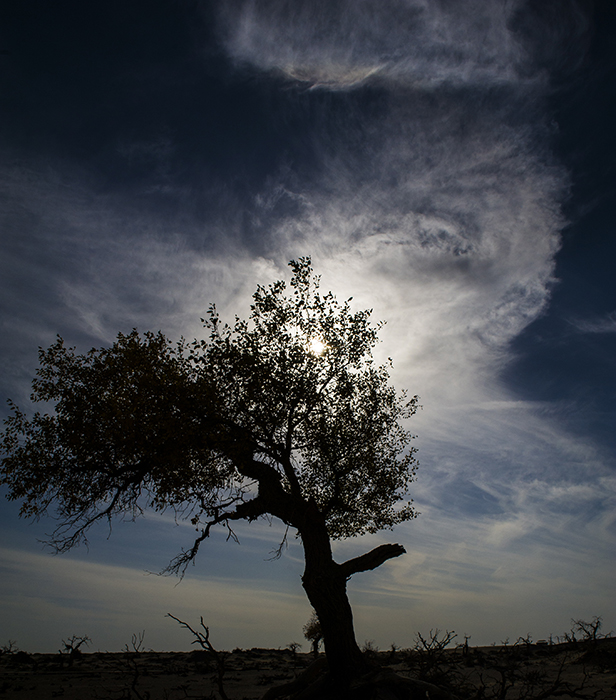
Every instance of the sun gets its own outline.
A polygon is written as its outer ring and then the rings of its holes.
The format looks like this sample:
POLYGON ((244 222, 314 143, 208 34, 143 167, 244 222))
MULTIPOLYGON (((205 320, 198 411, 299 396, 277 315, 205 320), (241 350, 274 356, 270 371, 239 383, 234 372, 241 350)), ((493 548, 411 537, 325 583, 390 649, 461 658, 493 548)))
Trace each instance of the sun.
POLYGON ((325 352, 327 345, 318 338, 312 338, 309 343, 309 349, 312 354, 318 356, 322 355, 325 352))

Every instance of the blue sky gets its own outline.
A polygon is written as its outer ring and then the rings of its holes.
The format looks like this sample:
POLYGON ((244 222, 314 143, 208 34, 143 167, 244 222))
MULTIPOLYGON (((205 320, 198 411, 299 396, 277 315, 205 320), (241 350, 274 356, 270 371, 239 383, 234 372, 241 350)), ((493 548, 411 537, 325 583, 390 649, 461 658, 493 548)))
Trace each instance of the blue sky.
MULTIPOLYGON (((359 639, 410 647, 416 631, 450 628, 479 645, 528 634, 538 638, 568 630, 570 619, 603 615, 607 629, 615 628, 616 461, 615 456, 616 332, 615 235, 616 11, 607 1, 532 2, 476 0, 463 4, 414 0, 166 2, 53 3, 25 0, 2 12, 0 24, 0 321, 0 393, 26 409, 39 346, 49 345, 58 333, 82 350, 111 343, 118 331, 160 329, 173 338, 200 336, 203 311, 214 301, 223 315, 246 314, 254 287, 286 276, 288 260, 309 254, 325 288, 386 320, 377 356, 394 358, 394 383, 420 395, 423 410, 411 420, 421 467, 412 495, 422 516, 390 532, 337 544, 340 560, 383 542, 401 542, 409 553, 374 572, 355 576, 349 587, 359 639)), ((277 522, 240 527, 241 546, 214 536, 182 582, 145 573, 159 571, 192 536, 188 527, 155 515, 93 533, 91 547, 53 558, 39 543, 54 522, 20 522, 15 503, 3 502, 0 514, 0 633, 26 650, 54 651, 66 635, 88 634, 95 648, 118 650, 145 628, 145 645, 157 649, 187 649, 190 641, 164 613, 195 621, 203 614, 219 647, 282 646, 302 639, 301 627, 311 612, 300 585, 301 549, 293 540, 280 561, 266 561, 284 533, 277 522)))

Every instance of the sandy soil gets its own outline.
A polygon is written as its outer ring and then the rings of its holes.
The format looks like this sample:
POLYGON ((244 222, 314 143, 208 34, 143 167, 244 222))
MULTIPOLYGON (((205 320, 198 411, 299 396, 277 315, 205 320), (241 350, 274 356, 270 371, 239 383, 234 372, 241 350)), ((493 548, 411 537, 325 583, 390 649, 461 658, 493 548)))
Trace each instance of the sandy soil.
MULTIPOLYGON (((456 690, 460 698, 500 698, 508 700, 587 697, 608 700, 616 700, 616 639, 607 639, 594 646, 579 644, 572 647, 567 645, 470 648, 465 655, 461 650, 441 650, 431 654, 404 651, 372 653, 373 658, 404 676, 423 679, 456 690), (566 692, 567 688, 576 689, 577 695, 566 692), (553 688, 556 678, 560 684, 553 688)), ((144 652, 106 653, 85 653, 71 660, 67 655, 14 653, 0 655, 0 699, 23 700, 157 700, 217 700, 221 697, 217 684, 218 673, 215 659, 205 651, 171 653, 144 652)), ((312 655, 283 650, 251 649, 224 653, 224 690, 230 700, 257 700, 269 688, 292 680, 313 661, 312 655)))

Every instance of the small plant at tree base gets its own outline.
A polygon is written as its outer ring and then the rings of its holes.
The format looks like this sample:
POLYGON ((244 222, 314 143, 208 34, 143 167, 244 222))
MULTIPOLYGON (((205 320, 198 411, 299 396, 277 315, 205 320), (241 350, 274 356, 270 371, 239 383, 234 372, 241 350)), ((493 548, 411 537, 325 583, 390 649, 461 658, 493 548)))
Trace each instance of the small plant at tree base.
POLYGON ((468 657, 469 653, 469 641, 471 637, 471 635, 464 634, 464 640, 463 644, 458 644, 457 648, 461 649, 463 657, 468 657))
POLYGON ((303 629, 304 637, 311 642, 313 656, 317 657, 319 653, 319 645, 323 638, 323 634, 320 622, 317 615, 313 612, 312 616, 304 626, 303 629))
POLYGON ((416 637, 415 650, 431 653, 436 653, 441 651, 449 646, 458 635, 453 631, 446 631, 441 637, 441 632, 438 628, 433 630, 431 629, 428 636, 424 638, 421 633, 417 632, 416 637))
POLYGON ((365 640, 364 644, 362 648, 362 653, 366 656, 371 658, 375 658, 380 650, 373 640, 365 640))
POLYGON ((528 647, 532 645, 533 643, 532 638, 530 634, 526 634, 528 635, 525 637, 519 636, 514 644, 514 646, 524 646, 528 647))
POLYGON ((394 643, 392 643, 389 650, 389 653, 387 662, 392 664, 395 660, 397 655, 400 650, 400 647, 394 643))

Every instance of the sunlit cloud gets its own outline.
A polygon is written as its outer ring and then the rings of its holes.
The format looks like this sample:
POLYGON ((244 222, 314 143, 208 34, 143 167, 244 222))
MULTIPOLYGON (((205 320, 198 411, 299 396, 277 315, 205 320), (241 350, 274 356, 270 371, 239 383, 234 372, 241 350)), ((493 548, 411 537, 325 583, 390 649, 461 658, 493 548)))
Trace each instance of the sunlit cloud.
POLYGON ((451 82, 503 82, 515 78, 519 64, 524 64, 523 52, 508 27, 520 3, 491 3, 478 0, 463 9, 452 4, 396 0, 377 4, 364 0, 332 4, 324 2, 261 2, 257 1, 228 3, 221 13, 226 33, 226 43, 229 50, 238 60, 247 61, 266 70, 278 69, 292 78, 316 86, 331 88, 352 87, 372 77, 429 87, 451 82))
POLYGON ((331 288, 342 298, 353 297, 355 305, 373 308, 375 319, 387 319, 382 354, 392 356, 413 390, 428 398, 444 390, 465 392, 470 382, 479 390, 504 365, 508 343, 547 307, 562 222, 558 204, 567 179, 565 173, 536 151, 528 134, 533 125, 508 123, 502 102, 487 103, 480 116, 466 97, 431 106, 425 96, 413 94, 392 100, 391 111, 379 117, 378 125, 363 124, 370 135, 341 133, 337 150, 330 152, 325 141, 320 152, 325 173, 319 184, 302 190, 302 213, 272 223, 277 259, 310 253, 327 289, 331 288), (462 134, 458 134, 456 124, 465 126, 462 134))
POLYGON ((368 81, 385 81, 427 89, 445 86, 494 85, 545 78, 546 68, 560 67, 562 45, 569 49, 568 65, 574 65, 582 58, 572 48, 572 38, 582 39, 588 31, 588 20, 575 2, 563 2, 559 8, 559 23, 550 22, 549 13, 533 12, 523 0, 506 1, 473 0, 464 4, 410 0, 387 0, 377 3, 367 0, 347 0, 333 4, 323 0, 308 2, 253 0, 238 0, 224 4, 220 12, 220 22, 227 49, 237 61, 252 64, 262 70, 277 71, 314 88, 350 89, 368 81))

